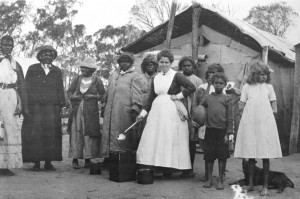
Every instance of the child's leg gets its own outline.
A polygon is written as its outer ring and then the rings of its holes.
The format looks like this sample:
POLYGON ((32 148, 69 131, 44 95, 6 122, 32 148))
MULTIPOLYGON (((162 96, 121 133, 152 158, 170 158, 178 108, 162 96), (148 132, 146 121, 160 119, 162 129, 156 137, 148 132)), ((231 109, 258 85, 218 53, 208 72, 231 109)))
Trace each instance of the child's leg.
POLYGON ((249 169, 249 184, 246 188, 245 190, 249 192, 254 190, 254 171, 255 163, 255 159, 251 159, 253 158, 249 159, 248 163, 249 169))
POLYGON ((196 152, 196 142, 194 141, 190 141, 189 144, 190 156, 192 167, 192 171, 193 169, 193 168, 196 152))
POLYGON ((207 166, 208 168, 207 161, 205 161, 205 173, 203 177, 200 177, 200 181, 205 182, 208 180, 208 171, 207 173, 208 169, 207 166))
POLYGON ((263 159, 263 174, 264 180, 263 189, 261 193, 261 196, 267 196, 269 195, 268 186, 269 171, 270 167, 269 159, 263 159))
POLYGON ((208 178, 207 182, 203 185, 203 187, 208 188, 210 188, 212 185, 212 175, 214 163, 214 161, 207 161, 207 172, 208 178))
POLYGON ((226 168, 227 160, 228 159, 224 160, 224 165, 223 169, 224 167, 223 176, 223 181, 225 179, 226 175, 226 168))
POLYGON ((224 189, 223 180, 225 169, 226 161, 218 159, 220 160, 218 160, 219 174, 219 178, 218 183, 216 189, 218 190, 222 190, 224 189))

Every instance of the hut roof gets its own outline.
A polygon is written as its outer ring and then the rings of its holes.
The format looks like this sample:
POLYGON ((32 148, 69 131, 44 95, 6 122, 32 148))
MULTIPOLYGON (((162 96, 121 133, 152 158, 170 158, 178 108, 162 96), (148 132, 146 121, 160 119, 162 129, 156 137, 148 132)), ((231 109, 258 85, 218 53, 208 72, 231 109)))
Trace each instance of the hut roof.
MULTIPOLYGON (((293 46, 290 42, 285 39, 267 32, 260 30, 244 21, 225 15, 206 5, 201 5, 202 9, 198 26, 205 25, 220 33, 225 35, 242 44, 252 49, 260 52, 264 46, 269 46, 269 58, 275 61, 286 61, 294 63, 295 61, 295 54, 293 46)), ((133 42, 122 48, 122 51, 127 51, 135 54, 141 52, 165 42, 168 25, 168 21, 159 25, 133 42)), ((173 32, 172 33, 172 39, 176 38, 191 32, 192 30, 192 22, 193 6, 190 7, 175 16, 173 32)))

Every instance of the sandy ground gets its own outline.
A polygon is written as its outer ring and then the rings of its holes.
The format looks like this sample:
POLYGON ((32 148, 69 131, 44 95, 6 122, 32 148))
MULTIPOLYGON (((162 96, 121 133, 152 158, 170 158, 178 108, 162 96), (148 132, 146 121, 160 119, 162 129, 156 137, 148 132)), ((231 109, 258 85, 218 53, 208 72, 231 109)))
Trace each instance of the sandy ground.
MULTIPOLYGON (((89 175, 89 169, 83 169, 75 170, 70 167, 71 159, 67 158, 68 146, 68 135, 63 135, 63 152, 64 160, 61 162, 53 162, 57 170, 48 172, 44 171, 35 172, 30 170, 33 164, 25 164, 23 169, 15 170, 16 175, 9 177, 0 177, 0 199, 97 199, 101 198, 106 199, 188 199, 201 198, 205 199, 242 198, 267 198, 258 196, 261 186, 255 187, 255 191, 248 194, 248 197, 237 197, 238 194, 227 183, 243 178, 241 166, 241 160, 232 158, 228 160, 225 185, 225 189, 219 192, 215 189, 217 177, 217 164, 214 168, 214 181, 213 188, 207 189, 202 187, 204 183, 199 181, 199 177, 203 175, 204 171, 203 157, 201 153, 196 155, 195 169, 196 177, 187 179, 181 179, 178 174, 174 175, 170 178, 165 178, 161 176, 156 176, 154 184, 148 185, 141 185, 134 182, 127 182, 119 183, 113 182, 108 179, 108 170, 102 170, 102 175, 89 175)), ((271 170, 283 171, 295 184, 295 188, 286 188, 283 193, 277 193, 276 190, 271 190, 271 196, 267 197, 271 199, 300 198, 300 154, 296 154, 276 160, 271 160, 271 170)), ((257 165, 261 167, 260 160, 257 165)), ((83 166, 83 160, 79 163, 83 166)))

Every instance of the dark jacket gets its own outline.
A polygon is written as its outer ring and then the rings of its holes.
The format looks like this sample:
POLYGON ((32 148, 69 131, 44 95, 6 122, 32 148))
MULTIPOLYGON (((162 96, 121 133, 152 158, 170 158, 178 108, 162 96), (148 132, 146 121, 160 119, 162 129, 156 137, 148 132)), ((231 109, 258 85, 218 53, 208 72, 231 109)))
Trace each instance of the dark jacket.
MULTIPOLYGON (((83 97, 82 98, 81 101, 74 101, 70 104, 72 104, 72 112, 70 118, 71 120, 73 117, 77 112, 79 105, 82 100, 84 100, 84 111, 85 135, 90 136, 100 136, 99 110, 98 105, 98 101, 101 100, 101 99, 105 92, 104 87, 102 82, 98 77, 94 76, 92 77, 92 81, 90 86, 88 90, 83 94, 80 92, 80 87, 81 81, 83 77, 84 76, 80 75, 74 79, 71 84, 68 90, 67 89, 67 94, 69 98, 75 94, 83 97), (97 95, 97 99, 85 99, 84 95, 97 95)), ((71 124, 72 120, 69 124, 70 126, 71 124)))
POLYGON ((65 98, 63 86, 63 80, 61 70, 56 66, 52 65, 52 66, 48 75, 46 75, 40 63, 29 66, 26 76, 26 84, 28 99, 28 104, 52 104, 59 105, 63 106, 65 102, 65 98))

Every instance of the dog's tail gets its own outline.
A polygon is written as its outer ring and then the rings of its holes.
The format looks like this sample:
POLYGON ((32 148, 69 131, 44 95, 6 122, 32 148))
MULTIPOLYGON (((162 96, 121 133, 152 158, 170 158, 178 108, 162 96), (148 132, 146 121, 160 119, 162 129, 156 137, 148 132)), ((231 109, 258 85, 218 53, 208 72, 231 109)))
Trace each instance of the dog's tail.
POLYGON ((289 187, 294 188, 294 184, 288 177, 287 182, 287 187, 289 187))

